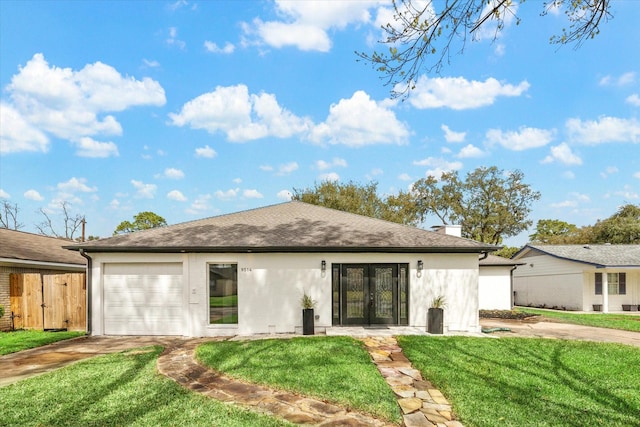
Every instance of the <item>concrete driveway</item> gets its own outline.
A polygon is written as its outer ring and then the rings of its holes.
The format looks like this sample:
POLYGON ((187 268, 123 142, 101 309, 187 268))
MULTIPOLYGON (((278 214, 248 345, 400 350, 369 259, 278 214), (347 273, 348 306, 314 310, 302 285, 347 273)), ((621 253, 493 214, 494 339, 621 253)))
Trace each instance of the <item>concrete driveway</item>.
POLYGON ((546 321, 491 319, 480 319, 481 328, 509 328, 511 332, 497 332, 490 334, 497 336, 515 336, 579 340, 602 342, 617 343, 640 347, 640 332, 633 332, 602 328, 568 324, 546 321))
POLYGON ((32 349, 10 354, 0 357, 0 387, 8 385, 29 377, 37 375, 69 365, 80 360, 104 354, 122 351, 133 348, 154 345, 173 346, 185 341, 184 339, 173 337, 111 337, 97 336, 95 337, 82 337, 63 341, 32 349))

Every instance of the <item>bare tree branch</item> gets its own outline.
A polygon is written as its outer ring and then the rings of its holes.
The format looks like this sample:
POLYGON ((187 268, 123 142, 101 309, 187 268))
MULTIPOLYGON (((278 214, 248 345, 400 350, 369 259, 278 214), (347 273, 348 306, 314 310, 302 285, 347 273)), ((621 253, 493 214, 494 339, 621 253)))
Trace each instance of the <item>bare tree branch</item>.
POLYGON ((24 224, 19 222, 18 219, 19 208, 17 204, 12 205, 6 200, 2 200, 2 206, 0 209, 0 228, 2 228, 14 230, 18 230, 24 227, 24 224))

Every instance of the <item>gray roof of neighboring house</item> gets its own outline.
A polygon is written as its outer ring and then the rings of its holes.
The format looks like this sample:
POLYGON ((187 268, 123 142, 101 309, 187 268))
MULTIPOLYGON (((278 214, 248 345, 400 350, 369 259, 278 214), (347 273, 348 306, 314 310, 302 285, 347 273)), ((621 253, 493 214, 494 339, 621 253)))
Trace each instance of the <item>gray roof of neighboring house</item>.
POLYGON ((0 258, 5 262, 18 261, 26 261, 31 263, 74 264, 81 266, 86 265, 86 259, 79 254, 63 249, 63 246, 72 243, 71 241, 50 237, 2 228, 0 231, 0 258))
POLYGON ((608 267, 640 267, 640 245, 625 245, 603 244, 577 245, 540 245, 528 244, 514 255, 513 259, 523 258, 527 255, 532 255, 540 253, 552 256, 561 259, 588 264, 601 268, 608 267))
POLYGON ((443 252, 478 253, 496 250, 498 247, 462 238, 452 236, 296 201, 292 201, 275 205, 163 227, 156 228, 68 246, 69 249, 83 249, 87 252, 443 252))
POLYGON ((479 264, 481 266, 491 267, 508 266, 513 266, 522 265, 526 263, 494 255, 489 254, 486 258, 480 259, 479 264))

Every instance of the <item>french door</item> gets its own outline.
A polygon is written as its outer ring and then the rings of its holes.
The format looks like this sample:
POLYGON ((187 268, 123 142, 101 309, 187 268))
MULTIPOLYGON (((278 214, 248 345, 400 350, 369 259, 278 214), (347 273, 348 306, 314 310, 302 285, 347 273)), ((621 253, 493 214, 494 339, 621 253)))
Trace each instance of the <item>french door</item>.
POLYGON ((407 308, 408 298, 408 264, 341 264, 334 265, 333 272, 334 293, 333 291, 334 324, 351 325, 390 325, 407 324, 408 320, 407 308))

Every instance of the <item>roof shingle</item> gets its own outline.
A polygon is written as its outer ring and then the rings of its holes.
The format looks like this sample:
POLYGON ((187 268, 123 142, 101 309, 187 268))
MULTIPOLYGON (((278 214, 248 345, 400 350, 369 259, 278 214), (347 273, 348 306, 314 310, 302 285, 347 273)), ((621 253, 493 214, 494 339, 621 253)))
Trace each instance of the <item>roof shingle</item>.
POLYGON ((71 241, 45 236, 7 229, 0 229, 0 258, 27 261, 49 263, 69 264, 86 265, 86 259, 79 254, 63 249, 63 245, 72 243, 71 241))
POLYGON ((536 245, 528 244, 513 257, 517 259, 522 255, 531 250, 538 251, 559 258, 593 265, 597 267, 640 267, 640 245, 590 244, 592 245, 536 245))
POLYGON ((497 247, 474 241, 367 217, 296 201, 285 203, 158 228, 68 246, 69 249, 84 249, 89 252, 129 252, 133 251, 166 252, 346 252, 352 251, 405 252, 463 252, 476 253, 496 250, 497 247))

